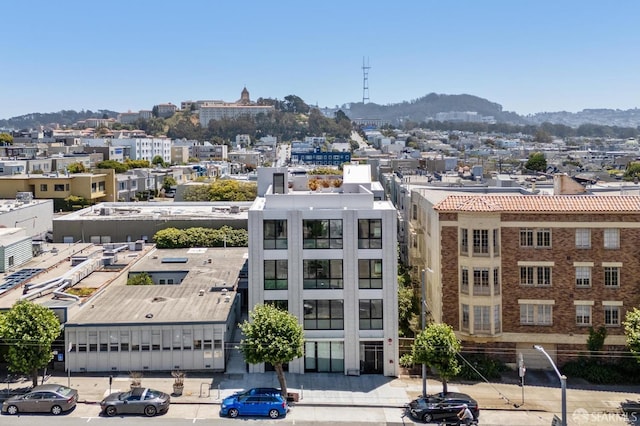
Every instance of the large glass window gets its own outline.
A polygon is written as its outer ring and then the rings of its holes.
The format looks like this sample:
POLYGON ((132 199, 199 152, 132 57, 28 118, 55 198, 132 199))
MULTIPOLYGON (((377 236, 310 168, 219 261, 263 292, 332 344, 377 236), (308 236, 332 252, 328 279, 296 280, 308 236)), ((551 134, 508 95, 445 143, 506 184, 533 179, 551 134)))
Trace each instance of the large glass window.
POLYGON ((552 305, 548 304, 520 304, 520 323, 523 325, 552 325, 552 305))
POLYGON ((284 311, 288 311, 288 300, 266 300, 265 299, 264 304, 268 304, 273 306, 279 309, 284 311))
POLYGON ((489 254, 489 243, 488 230, 473 230, 473 251, 474 255, 483 254, 489 254))
POLYGON ((575 240, 576 248, 583 249, 589 249, 591 246, 591 229, 584 229, 580 228, 575 230, 575 240))
POLYGON ((520 229, 520 246, 523 247, 547 248, 551 247, 551 230, 546 228, 540 229, 522 228, 524 229, 520 229))
POLYGON ((340 330, 344 329, 344 309, 342 300, 304 300, 304 329, 311 330, 317 329, 322 330, 335 329, 340 330))
POLYGON ((473 292, 474 296, 477 295, 490 295, 489 276, 489 268, 474 268, 473 272, 474 274, 473 292))
POLYGON ((618 287, 620 284, 620 267, 604 267, 604 283, 605 287, 618 287))
POLYGON ((591 311, 592 307, 589 305, 576 305, 576 325, 591 325, 591 311))
POLYGON ((324 372, 333 372, 344 373, 344 342, 323 342, 305 341, 305 371, 324 372))
POLYGON ((306 289, 339 289, 343 288, 343 263, 341 259, 323 260, 303 260, 303 287, 306 289))
POLYGON ((465 304, 462 304, 461 314, 462 318, 462 322, 461 327, 462 330, 467 331, 469 330, 470 322, 469 305, 465 304))
POLYGON ((263 243, 264 249, 287 249, 287 220, 263 220, 264 238, 263 243))
POLYGON ((604 322, 606 326, 620 326, 620 307, 618 306, 604 305, 604 322))
POLYGON ((474 333, 489 333, 491 330, 491 325, 490 306, 484 306, 481 305, 473 307, 474 311, 474 333))
POLYGON ((460 248, 461 254, 466 255, 468 254, 469 243, 468 238, 468 230, 463 228, 460 231, 460 248))
POLYGON ((359 328, 362 330, 372 330, 370 329, 381 330, 383 327, 383 314, 382 299, 361 299, 359 302, 359 328))
POLYGON ((469 271, 467 267, 464 265, 461 269, 461 293, 465 294, 469 294, 469 271))
POLYGON ((620 236, 619 229, 604 229, 604 249, 619 249, 620 245, 620 236))
POLYGON ((542 267, 524 266, 520 266, 520 285, 539 286, 551 286, 552 280, 551 282, 552 271, 552 267, 542 267))
POLYGON ((288 260, 264 260, 264 290, 286 290, 288 287, 288 260))
POLYGON ((360 219, 358 222, 358 248, 365 249, 377 249, 382 248, 382 219, 360 219))
POLYGON ((358 259, 359 288, 364 289, 382 289, 382 259, 358 259))
POLYGON ((590 287, 591 283, 591 267, 587 266, 578 266, 575 268, 576 278, 576 287, 590 287))
POLYGON ((303 247, 306 249, 341 249, 343 246, 343 238, 342 219, 333 219, 331 220, 325 219, 323 220, 303 220, 303 247))

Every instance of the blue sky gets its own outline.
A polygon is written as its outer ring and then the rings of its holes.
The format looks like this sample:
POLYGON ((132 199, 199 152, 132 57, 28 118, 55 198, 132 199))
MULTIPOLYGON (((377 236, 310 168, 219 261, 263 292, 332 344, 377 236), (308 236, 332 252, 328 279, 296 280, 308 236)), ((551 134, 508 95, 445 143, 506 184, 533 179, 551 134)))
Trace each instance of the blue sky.
POLYGON ((293 93, 310 104, 330 107, 363 100, 363 57, 369 60, 369 102, 384 104, 413 100, 429 93, 477 95, 502 105, 504 110, 525 114, 547 111, 577 111, 587 108, 626 109, 640 107, 640 2, 636 0, 595 1, 587 0, 407 0, 385 1, 193 0, 189 1, 139 0, 120 1, 24 0, 3 3, 0 44, 3 61, 0 73, 0 119, 35 112, 51 112, 66 109, 106 109, 118 111, 149 109, 157 103, 207 99, 238 100, 245 85, 254 100, 260 97, 282 98, 293 93))

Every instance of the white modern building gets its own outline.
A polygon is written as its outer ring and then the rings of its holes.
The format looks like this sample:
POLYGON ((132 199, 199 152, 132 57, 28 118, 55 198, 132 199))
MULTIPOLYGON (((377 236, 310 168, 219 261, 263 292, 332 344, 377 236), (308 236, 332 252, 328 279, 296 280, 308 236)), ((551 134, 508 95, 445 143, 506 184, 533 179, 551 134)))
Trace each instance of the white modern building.
POLYGON ((130 160, 146 160, 151 161, 157 155, 163 158, 164 161, 171 162, 171 139, 165 138, 138 138, 116 139, 101 139, 83 139, 82 142, 85 146, 92 147, 129 147, 130 160))
MULTIPOLYGON (((369 374, 398 375, 397 242, 397 211, 390 202, 374 199, 369 165, 345 165, 342 186, 323 189, 319 192, 289 189, 287 168, 258 168, 258 196, 249 211, 249 309, 259 303, 272 303, 293 313, 304 327, 305 341, 304 356, 289 363, 288 371, 296 373, 313 372, 330 372, 350 375, 369 374)), ((250 365, 250 372, 264 372, 265 364, 250 365)))
POLYGON ((32 241, 31 237, 27 235, 25 230, 21 228, 0 228, 0 273, 14 270, 32 259, 33 255, 32 248, 32 241))

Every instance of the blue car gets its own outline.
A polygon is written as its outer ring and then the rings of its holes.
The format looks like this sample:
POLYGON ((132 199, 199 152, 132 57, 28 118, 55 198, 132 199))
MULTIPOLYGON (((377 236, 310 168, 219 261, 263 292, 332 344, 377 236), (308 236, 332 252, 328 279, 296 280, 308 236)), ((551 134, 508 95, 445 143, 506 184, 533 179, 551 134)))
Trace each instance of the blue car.
POLYGON ((273 419, 286 415, 289 409, 287 402, 281 395, 259 395, 237 396, 233 395, 222 400, 220 415, 235 418, 240 415, 261 416, 268 416, 273 419))

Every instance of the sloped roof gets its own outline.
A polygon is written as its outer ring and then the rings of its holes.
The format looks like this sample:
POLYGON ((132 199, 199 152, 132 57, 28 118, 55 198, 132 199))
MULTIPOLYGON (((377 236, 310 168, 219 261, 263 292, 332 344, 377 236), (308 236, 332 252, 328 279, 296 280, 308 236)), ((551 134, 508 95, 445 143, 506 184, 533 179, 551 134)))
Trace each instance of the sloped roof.
POLYGON ((640 213, 640 196, 610 195, 601 196, 597 195, 484 195, 450 195, 435 205, 434 210, 441 212, 544 212, 567 213, 582 213, 587 212, 602 213, 613 212, 640 213))

